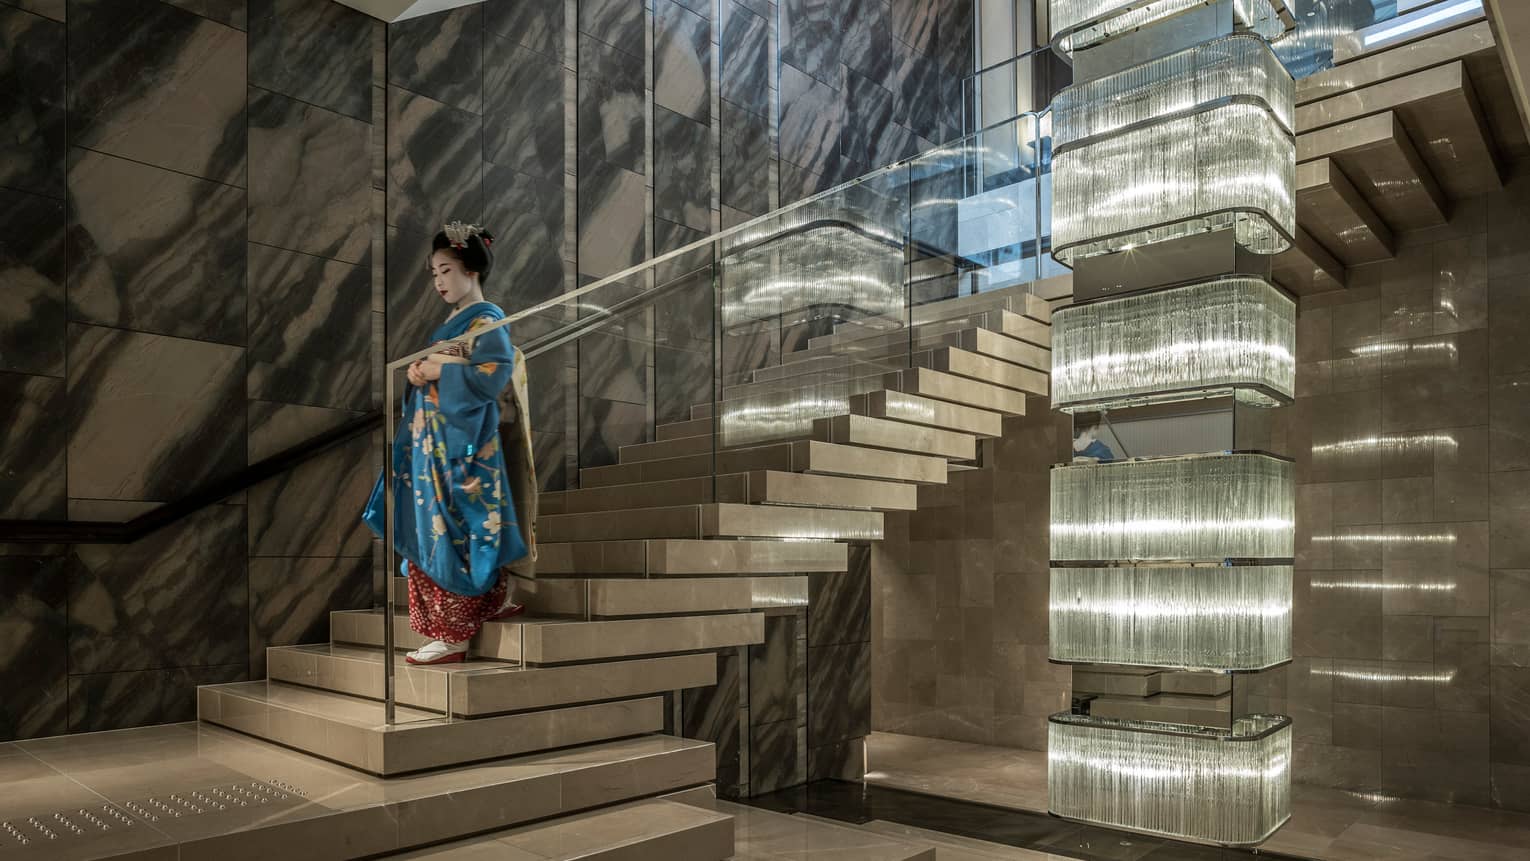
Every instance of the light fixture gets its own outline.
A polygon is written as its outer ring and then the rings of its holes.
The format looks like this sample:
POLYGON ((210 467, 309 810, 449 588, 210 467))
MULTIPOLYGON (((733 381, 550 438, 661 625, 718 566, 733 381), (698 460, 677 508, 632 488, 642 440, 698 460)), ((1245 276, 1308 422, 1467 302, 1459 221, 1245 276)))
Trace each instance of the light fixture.
POLYGON ((1049 809, 1062 818, 1104 822, 1140 832, 1173 836, 1194 835, 1207 841, 1229 845, 1259 844, 1290 817, 1291 721, 1279 715, 1252 715, 1235 721, 1231 730, 1196 729, 1173 724, 1109 719, 1060 713, 1049 718, 1048 761, 1049 809))
POLYGON ((1053 567, 1050 573, 1050 656, 1053 661, 1247 672, 1275 666, 1291 659, 1292 567, 1252 565, 1181 567, 1155 566, 1086 567, 1053 567))
MULTIPOLYGON (((1294 83, 1268 44, 1293 28, 1286 0, 1050 0, 1055 50, 1066 56, 1079 52, 1075 83, 1053 101, 1053 256, 1074 271, 1080 304, 1054 313, 1052 406, 1065 412, 1124 413, 1143 435, 1216 433, 1205 447, 1234 448, 1230 409, 1288 404, 1294 393, 1294 304, 1267 281, 1268 264, 1256 258, 1287 251, 1295 233, 1294 83), (1164 403, 1215 397, 1227 408, 1160 408, 1164 403)), ((1226 845, 1257 845, 1290 817, 1291 721, 1288 717, 1245 713, 1251 694, 1240 680, 1291 660, 1292 559, 1295 551, 1293 463, 1264 453, 1225 450, 1171 457, 1069 463, 1051 470, 1049 658, 1105 672, 1186 673, 1187 691, 1206 687, 1187 673, 1215 671, 1227 707, 1147 709, 1181 724, 1104 717, 1119 704, 1081 696, 1049 722, 1049 808, 1054 815, 1120 828, 1226 845)), ((1170 448, 1154 437, 1145 451, 1199 449, 1178 438, 1170 448)))
POLYGON ((1288 559, 1294 556, 1294 487, 1291 461, 1258 453, 1223 453, 1063 466, 1051 469, 1051 559, 1061 561, 1113 561, 1117 560, 1216 561, 1227 559, 1288 559))
POLYGON ((1274 287, 1258 278, 1230 278, 1157 292, 1063 308, 1053 314, 1052 404, 1058 410, 1099 409, 1136 402, 1153 395, 1156 400, 1179 399, 1218 390, 1246 388, 1262 396, 1264 406, 1287 402, 1293 397, 1295 370, 1295 303, 1274 287))
MULTIPOLYGON (((1051 0, 1049 11, 1053 48, 1068 58, 1074 53, 1188 11, 1209 5, 1213 0, 1051 0)), ((1286 33, 1292 20, 1283 3, 1266 0, 1232 0, 1231 6, 1236 26, 1270 40, 1278 39, 1286 33)))
POLYGON ((1295 145, 1292 127, 1294 84, 1266 43, 1252 36, 1234 35, 1204 43, 1124 71, 1065 89, 1054 102, 1054 257, 1063 264, 1205 232, 1232 228, 1239 244, 1258 254, 1277 254, 1290 247, 1295 230, 1295 145))

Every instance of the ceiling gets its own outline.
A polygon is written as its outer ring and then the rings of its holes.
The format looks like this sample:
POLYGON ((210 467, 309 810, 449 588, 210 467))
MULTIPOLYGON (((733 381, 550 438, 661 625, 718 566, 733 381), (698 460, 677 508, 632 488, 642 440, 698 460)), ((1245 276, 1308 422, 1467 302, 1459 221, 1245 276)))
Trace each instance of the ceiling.
POLYGON ((354 8, 385 22, 392 23, 472 4, 482 0, 338 0, 341 4, 354 8))

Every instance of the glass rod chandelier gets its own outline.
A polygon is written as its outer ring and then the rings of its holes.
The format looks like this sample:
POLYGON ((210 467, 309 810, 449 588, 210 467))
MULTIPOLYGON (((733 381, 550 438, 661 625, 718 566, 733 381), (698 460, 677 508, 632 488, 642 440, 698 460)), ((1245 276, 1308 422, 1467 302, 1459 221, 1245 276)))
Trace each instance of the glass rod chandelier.
POLYGON ((1263 394, 1269 406, 1293 398, 1295 370, 1295 303, 1279 290, 1259 278, 1228 278, 1184 287, 1060 309, 1053 316, 1052 404, 1064 412, 1138 403, 1156 394, 1177 398, 1244 387, 1263 394))
MULTIPOLYGON (((1066 56, 1105 42, 1113 38, 1208 4, 1208 0, 1052 0, 1050 7, 1054 48, 1066 56)), ((1284 5, 1266 0, 1231 0, 1236 27, 1272 41, 1284 34, 1289 22, 1284 5)))
MULTIPOLYGON (((1295 230, 1294 84, 1268 44, 1293 26, 1284 0, 1050 0, 1053 45, 1066 57, 1089 50, 1078 81, 1054 100, 1054 256, 1087 284, 1079 295, 1105 295, 1119 272, 1163 273, 1156 288, 1059 310, 1054 316, 1053 407, 1066 412, 1102 412, 1153 404, 1133 416, 1152 421, 1194 421, 1208 413, 1163 405, 1187 398, 1231 394, 1241 407, 1286 404, 1294 394, 1295 304, 1261 275, 1239 268, 1252 255, 1274 255, 1291 247, 1295 230), (1166 242, 1224 230, 1244 253, 1228 255, 1230 275, 1207 281, 1199 244, 1166 242)), ((1237 451, 1228 436, 1222 451, 1167 457, 1070 463, 1051 470, 1049 655, 1052 661, 1092 666, 1092 674, 1151 675, 1154 670, 1233 673, 1223 707, 1136 711, 1140 714, 1183 714, 1173 724, 1104 717, 1108 704, 1086 694, 1049 721, 1049 808, 1059 817, 1226 845, 1257 845, 1290 817, 1291 720, 1281 715, 1243 714, 1238 678, 1290 661, 1294 495, 1292 461, 1265 453, 1237 451)))
POLYGON ((1259 254, 1277 254, 1290 247, 1295 230, 1295 140, 1291 125, 1295 85, 1265 41, 1253 35, 1234 35, 1192 47, 1114 75, 1069 87, 1054 100, 1054 256, 1063 264, 1212 230, 1233 229, 1239 244, 1259 254))
POLYGON ((1292 462, 1283 458, 1257 453, 1229 453, 1062 466, 1052 469, 1050 489, 1051 521, 1051 559, 1061 561, 1222 561, 1228 559, 1288 559, 1294 556, 1294 490, 1292 462))
POLYGON ((1291 721, 1286 716, 1253 714, 1236 722, 1231 731, 1193 728, 1145 721, 1129 721, 1063 714, 1050 717, 1048 782, 1050 811, 1068 818, 1100 821, 1142 832, 1173 836, 1193 835, 1212 842, 1241 846, 1261 842, 1290 817, 1291 721))
POLYGON ((1249 565, 1245 566, 1162 566, 1052 567, 1050 578, 1050 656, 1053 661, 1227 671, 1254 671, 1282 664, 1291 659, 1292 567, 1249 565))

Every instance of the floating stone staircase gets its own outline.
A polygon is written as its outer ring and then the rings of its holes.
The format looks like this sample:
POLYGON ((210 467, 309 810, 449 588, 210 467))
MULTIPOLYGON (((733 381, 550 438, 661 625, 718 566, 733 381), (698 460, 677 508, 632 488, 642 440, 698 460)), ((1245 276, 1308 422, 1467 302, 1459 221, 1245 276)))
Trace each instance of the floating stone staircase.
MULTIPOLYGON (((819 379, 825 365, 853 355, 858 368, 872 356, 886 368, 856 379, 843 413, 815 418, 801 431, 742 447, 720 448, 711 404, 693 408, 691 419, 658 427, 653 441, 621 448, 617 464, 581 469, 578 489, 541 495, 539 588, 523 597, 526 616, 487 623, 471 645, 469 662, 420 668, 381 653, 385 624, 393 623, 396 648, 415 648, 424 641, 408 627, 403 579, 394 579, 399 611, 390 621, 382 609, 333 612, 330 643, 269 648, 267 680, 200 688, 199 718, 381 776, 408 774, 527 754, 666 732, 677 692, 716 683, 716 651, 763 643, 765 614, 807 606, 809 574, 849 571, 847 544, 883 538, 883 511, 916 511, 920 486, 945 484, 951 470, 974 466, 982 439, 1001 435, 1003 417, 1023 414, 1027 395, 1046 395, 1050 366, 1048 305, 1021 287, 921 307, 901 334, 846 324, 724 393, 723 411, 765 389, 788 396, 819 379), (394 661, 397 723, 384 722, 382 661, 394 661)), ((677 824, 652 845, 722 845, 715 820, 639 806, 592 813, 581 827, 614 829, 612 846, 625 845, 645 812, 677 824)), ((656 758, 645 761, 664 776, 632 782, 650 794, 695 786, 695 771, 667 768, 656 758)), ((637 798, 630 794, 603 799, 603 805, 637 798)))
MULTIPOLYGON (((1335 67, 1296 83, 1297 176, 1297 246, 1275 259, 1275 280, 1297 295, 1344 288, 1348 268, 1394 258, 1398 234, 1447 224, 1458 202, 1502 187, 1512 162, 1530 155, 1530 148, 1489 22, 1479 15, 1449 17, 1432 26, 1422 24, 1404 41, 1382 41, 1367 51, 1363 39, 1335 51, 1335 67)), ((1436 14, 1445 4, 1436 2, 1408 14, 1408 20, 1436 14)), ((1387 22, 1393 32, 1406 20, 1387 22)))

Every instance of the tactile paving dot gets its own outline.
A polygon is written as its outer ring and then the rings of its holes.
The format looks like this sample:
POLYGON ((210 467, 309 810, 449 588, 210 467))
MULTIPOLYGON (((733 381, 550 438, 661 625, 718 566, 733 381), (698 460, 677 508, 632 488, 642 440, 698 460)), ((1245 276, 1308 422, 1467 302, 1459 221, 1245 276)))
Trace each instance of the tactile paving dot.
POLYGON ((25 849, 29 855, 42 855, 38 850, 50 851, 73 839, 104 836, 116 829, 124 829, 134 825, 134 819, 115 805, 107 803, 94 807, 51 811, 0 822, 0 853, 25 849))

